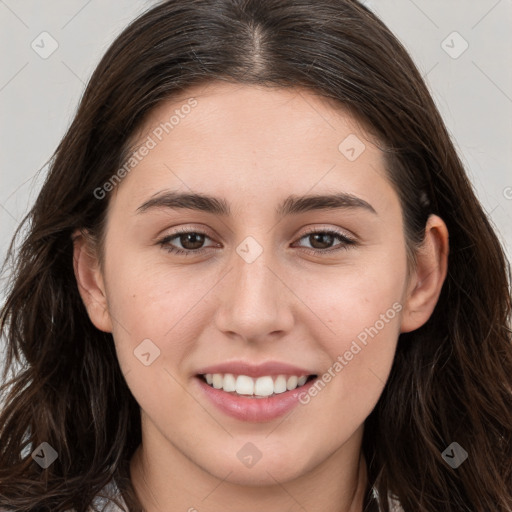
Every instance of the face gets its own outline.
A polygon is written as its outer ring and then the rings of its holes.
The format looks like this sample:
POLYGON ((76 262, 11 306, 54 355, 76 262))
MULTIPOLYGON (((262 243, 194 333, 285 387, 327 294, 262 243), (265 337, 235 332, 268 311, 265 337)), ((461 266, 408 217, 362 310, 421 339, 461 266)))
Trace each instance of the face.
POLYGON ((407 277, 406 249, 400 202, 386 175, 382 154, 351 115, 310 92, 297 89, 269 89, 252 86, 214 83, 188 90, 183 99, 165 103, 153 111, 134 141, 148 148, 110 195, 102 268, 98 280, 107 310, 100 314, 88 308, 96 327, 112 332, 121 368, 142 412, 144 439, 161 447, 161 454, 179 453, 197 467, 219 478, 254 485, 290 480, 306 473, 361 436, 365 420, 379 400, 393 361, 398 335, 405 328, 403 315, 413 287, 407 277), (202 194, 215 200, 179 199, 177 194, 202 194))

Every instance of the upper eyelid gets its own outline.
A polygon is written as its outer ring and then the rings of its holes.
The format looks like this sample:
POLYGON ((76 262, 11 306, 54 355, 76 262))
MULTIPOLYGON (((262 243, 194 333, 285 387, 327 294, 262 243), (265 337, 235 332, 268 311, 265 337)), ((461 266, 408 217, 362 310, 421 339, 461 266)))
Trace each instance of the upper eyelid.
POLYGON ((310 234, 313 234, 318 232, 322 233, 323 232, 329 232, 355 241, 357 237, 353 234, 344 230, 339 229, 341 228, 325 227, 313 227, 308 229, 300 235, 299 239, 310 234))

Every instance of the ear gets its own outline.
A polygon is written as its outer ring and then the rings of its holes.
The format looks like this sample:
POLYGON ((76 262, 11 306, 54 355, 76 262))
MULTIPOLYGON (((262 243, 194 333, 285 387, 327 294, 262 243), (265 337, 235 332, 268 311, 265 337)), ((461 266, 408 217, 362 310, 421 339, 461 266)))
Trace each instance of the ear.
POLYGON ((416 266, 410 278, 402 317, 401 332, 409 332, 417 329, 427 322, 435 308, 447 273, 449 246, 449 236, 447 228, 443 220, 435 215, 430 215, 426 224, 424 241, 416 253, 416 266))
POLYGON ((112 332, 112 325, 109 313, 103 277, 101 271, 98 258, 90 240, 80 231, 75 231, 72 236, 74 248, 73 253, 73 264, 75 276, 80 294, 91 321, 99 330, 106 332, 112 332))

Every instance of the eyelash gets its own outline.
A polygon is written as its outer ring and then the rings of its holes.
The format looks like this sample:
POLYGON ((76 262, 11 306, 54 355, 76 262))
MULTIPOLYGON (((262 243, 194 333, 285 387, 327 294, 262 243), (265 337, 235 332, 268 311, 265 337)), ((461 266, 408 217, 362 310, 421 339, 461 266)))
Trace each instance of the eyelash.
MULTIPOLYGON (((341 250, 348 250, 350 245, 351 246, 357 245, 357 241, 337 231, 330 229, 311 229, 302 235, 298 240, 301 240, 313 234, 325 234, 332 235, 342 242, 338 247, 326 249, 314 249, 303 247, 306 251, 314 254, 315 255, 323 254, 323 255, 341 250)), ((208 251, 208 248, 202 248, 195 250, 185 250, 171 246, 169 242, 183 234, 188 234, 190 233, 203 235, 210 238, 206 233, 196 230, 188 230, 184 229, 175 232, 171 235, 169 235, 158 241, 158 244, 168 252, 173 254, 186 256, 193 255, 198 255, 208 251)))

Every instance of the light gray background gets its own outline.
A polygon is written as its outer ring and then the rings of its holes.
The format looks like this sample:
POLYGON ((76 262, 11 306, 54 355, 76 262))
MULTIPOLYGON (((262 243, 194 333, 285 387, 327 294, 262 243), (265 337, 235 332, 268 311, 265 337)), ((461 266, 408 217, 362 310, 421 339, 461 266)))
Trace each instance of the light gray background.
MULTIPOLYGON (((0 156, 0 262, 4 260, 6 249, 15 228, 35 199, 45 174, 45 165, 69 125, 85 85, 96 64, 109 45, 130 20, 153 4, 151 0, 102 1, 98 0, 0 0, 0 40, 3 54, 0 70, 1 147, 0 156), (48 58, 42 58, 32 46, 38 48, 40 53, 51 49, 52 37, 59 46, 48 58)), ((512 70, 510 57, 512 48, 512 0, 372 0, 364 2, 381 17, 409 50, 427 81, 484 207, 491 217, 510 257, 512 253, 512 70)), ((0 292, 0 306, 4 298, 0 292)))

